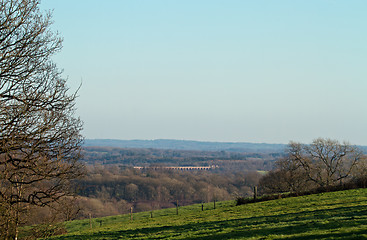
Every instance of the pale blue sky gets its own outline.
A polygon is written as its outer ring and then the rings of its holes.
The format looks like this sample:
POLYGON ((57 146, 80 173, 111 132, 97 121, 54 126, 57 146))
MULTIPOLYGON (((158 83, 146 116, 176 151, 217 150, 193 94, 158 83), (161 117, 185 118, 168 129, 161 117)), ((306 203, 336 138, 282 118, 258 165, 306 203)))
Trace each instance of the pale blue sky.
POLYGON ((157 139, 161 138, 194 140, 287 143, 291 140, 306 142, 318 137, 326 137, 349 141, 354 144, 367 145, 367 1, 317 0, 298 1, 224 0, 176 0, 108 0, 104 1, 78 0, 42 0, 42 9, 53 9, 54 28, 64 37, 64 48, 54 59, 68 78, 71 89, 76 89, 82 78, 83 83, 77 103, 78 113, 84 122, 84 135, 88 138, 141 139, 157 139))

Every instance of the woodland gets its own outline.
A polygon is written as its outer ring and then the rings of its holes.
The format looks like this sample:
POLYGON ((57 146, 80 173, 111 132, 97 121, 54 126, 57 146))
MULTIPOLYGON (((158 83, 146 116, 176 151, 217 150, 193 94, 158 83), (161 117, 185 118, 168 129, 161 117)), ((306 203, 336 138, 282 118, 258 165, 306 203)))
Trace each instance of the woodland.
POLYGON ((66 198, 59 207, 48 207, 35 211, 42 214, 37 219, 42 222, 67 220, 88 218, 89 216, 100 217, 128 213, 133 208, 135 212, 155 210, 165 208, 174 207, 178 200, 180 206, 198 203, 204 203, 216 201, 231 200, 241 196, 251 196, 253 186, 257 185, 263 174, 273 168, 274 162, 282 154, 276 153, 272 154, 248 153, 236 153, 221 151, 217 152, 209 151, 199 151, 156 149, 135 149, 104 147, 84 147, 82 151, 83 156, 80 161, 84 162, 86 172, 84 177, 73 181, 75 195, 66 198), (210 170, 186 171, 165 169, 164 166, 209 166, 216 165, 217 167, 210 170), (135 169, 134 166, 143 166, 143 169, 135 169))

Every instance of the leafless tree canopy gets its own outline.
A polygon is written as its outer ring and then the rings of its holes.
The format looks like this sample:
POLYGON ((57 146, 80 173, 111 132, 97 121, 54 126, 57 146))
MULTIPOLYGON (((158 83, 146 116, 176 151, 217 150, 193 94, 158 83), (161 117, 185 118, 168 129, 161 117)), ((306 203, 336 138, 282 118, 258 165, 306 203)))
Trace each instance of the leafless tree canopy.
POLYGON ((346 142, 342 143, 335 140, 318 138, 309 145, 305 145, 292 142, 289 144, 288 155, 288 161, 302 168, 310 181, 312 181, 320 187, 326 187, 334 185, 351 176, 351 174, 357 164, 363 158, 363 154, 357 147, 353 146, 346 142))
POLYGON ((281 186, 281 191, 289 191, 294 192, 307 191, 313 188, 328 188, 349 180, 353 177, 359 177, 360 172, 365 172, 360 168, 365 168, 365 157, 361 150, 357 147, 353 146, 346 142, 341 143, 335 140, 319 138, 314 140, 311 144, 303 144, 295 142, 290 142, 286 151, 286 157, 277 161, 277 170, 271 172, 260 181, 268 192, 279 191, 281 186))
POLYGON ((82 140, 80 133, 82 125, 80 120, 74 116, 76 94, 70 94, 65 79, 61 77, 61 72, 50 59, 61 47, 62 39, 50 30, 51 18, 51 13, 42 13, 39 9, 39 0, 0 0, 0 6, 0 199, 2 203, 9 205, 10 209, 21 204, 46 205, 65 194, 67 183, 72 179, 81 174, 81 167, 78 162, 80 148, 82 140))

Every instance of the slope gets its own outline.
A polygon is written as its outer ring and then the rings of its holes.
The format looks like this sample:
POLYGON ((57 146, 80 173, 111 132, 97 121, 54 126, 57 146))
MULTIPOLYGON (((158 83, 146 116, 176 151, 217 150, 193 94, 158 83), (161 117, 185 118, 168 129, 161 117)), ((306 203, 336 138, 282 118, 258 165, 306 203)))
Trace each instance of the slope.
POLYGON ((67 226, 69 234, 51 239, 187 239, 199 239, 203 240, 210 239, 367 239, 367 189, 359 189, 328 193, 276 200, 239 206, 235 206, 234 202, 224 202, 218 203, 216 209, 213 209, 213 204, 206 204, 201 212, 201 205, 195 205, 179 208, 179 215, 176 215, 176 209, 167 209, 154 212, 151 219, 151 212, 135 213, 132 222, 129 215, 115 216, 98 219, 93 219, 94 228, 90 229, 88 220, 68 222, 67 226))

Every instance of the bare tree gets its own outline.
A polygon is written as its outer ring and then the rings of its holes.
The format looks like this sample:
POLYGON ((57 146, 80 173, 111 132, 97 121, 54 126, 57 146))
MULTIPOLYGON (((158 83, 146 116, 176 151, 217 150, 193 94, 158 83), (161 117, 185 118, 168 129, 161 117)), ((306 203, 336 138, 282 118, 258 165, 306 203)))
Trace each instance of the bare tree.
POLYGON ((304 172, 310 181, 312 181, 319 187, 327 188, 338 183, 342 183, 343 180, 349 178, 358 162, 364 157, 362 151, 346 142, 342 143, 335 140, 318 138, 309 145, 291 142, 289 145, 287 160, 297 166, 302 167, 304 172))
POLYGON ((61 78, 61 72, 49 58, 61 49, 62 39, 56 34, 50 31, 51 13, 42 13, 39 9, 39 0, 0 0, 0 6, 0 201, 2 205, 6 205, 9 213, 7 219, 1 219, 0 224, 5 239, 13 238, 17 239, 21 211, 27 209, 28 204, 44 206, 67 194, 68 186, 71 180, 82 174, 82 167, 78 162, 82 140, 80 132, 82 127, 81 121, 74 116, 76 94, 70 94, 65 79, 61 78))
POLYGON ((295 142, 289 142, 285 157, 276 161, 276 170, 271 171, 260 180, 260 186, 265 193, 284 192, 298 192, 307 191, 316 188, 328 188, 337 184, 342 184, 342 181, 349 180, 353 177, 359 177, 366 172, 365 167, 366 160, 361 150, 356 147, 351 145, 347 142, 341 143, 335 140, 318 138, 308 145, 295 142))

